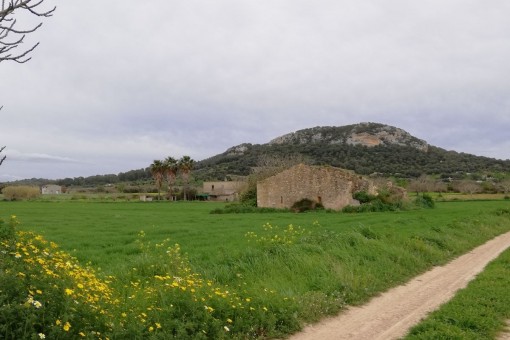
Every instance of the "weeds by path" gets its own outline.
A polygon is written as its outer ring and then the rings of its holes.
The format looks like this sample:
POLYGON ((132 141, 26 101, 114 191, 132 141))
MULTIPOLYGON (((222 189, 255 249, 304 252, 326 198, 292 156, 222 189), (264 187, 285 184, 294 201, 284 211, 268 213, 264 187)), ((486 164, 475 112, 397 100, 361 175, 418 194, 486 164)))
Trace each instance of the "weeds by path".
POLYGON ((405 339, 464 339, 469 340, 496 339, 497 334, 504 329, 506 320, 510 319, 510 248, 488 265, 484 271, 464 289, 458 292, 454 298, 412 329, 405 339))

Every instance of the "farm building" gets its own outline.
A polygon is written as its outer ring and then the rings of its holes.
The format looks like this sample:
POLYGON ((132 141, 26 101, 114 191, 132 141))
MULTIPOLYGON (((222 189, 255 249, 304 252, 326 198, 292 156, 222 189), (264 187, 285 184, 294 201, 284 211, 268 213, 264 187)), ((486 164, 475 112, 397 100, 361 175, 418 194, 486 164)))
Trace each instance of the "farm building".
POLYGON ((42 186, 41 191, 41 192, 43 195, 48 194, 61 194, 62 192, 62 187, 58 185, 48 184, 50 185, 46 185, 42 186))
POLYGON ((206 195, 209 200, 218 201, 234 201, 238 200, 240 191, 242 191, 246 186, 246 182, 240 181, 220 181, 216 182, 203 182, 203 194, 206 195))
POLYGON ((261 181, 257 184, 257 205, 260 207, 283 208, 291 208, 294 203, 306 198, 322 204, 327 209, 339 210, 348 205, 356 205, 360 203, 352 198, 353 193, 360 191, 365 191, 371 194, 376 194, 376 188, 372 182, 350 171, 329 166, 311 166, 299 164, 276 175, 261 181))

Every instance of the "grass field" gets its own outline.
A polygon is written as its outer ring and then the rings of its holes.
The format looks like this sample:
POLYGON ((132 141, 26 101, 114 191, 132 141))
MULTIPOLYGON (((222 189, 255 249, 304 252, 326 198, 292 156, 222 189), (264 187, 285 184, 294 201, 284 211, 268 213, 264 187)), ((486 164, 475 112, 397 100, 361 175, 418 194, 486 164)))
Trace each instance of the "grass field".
POLYGON ((259 338, 281 336, 297 330, 303 324, 337 312, 347 304, 359 304, 381 291, 403 282, 434 265, 443 263, 501 233, 510 230, 509 200, 437 202, 437 208, 381 213, 351 214, 320 212, 297 214, 292 213, 208 214, 223 203, 113 202, 52 201, 48 202, 0 202, 0 217, 7 221, 14 214, 21 223, 17 229, 32 230, 59 245, 83 264, 89 261, 99 277, 115 277, 111 284, 123 306, 130 306, 131 310, 117 311, 122 315, 132 316, 133 323, 118 322, 119 316, 112 311, 112 326, 104 327, 103 332, 119 337, 127 332, 141 337, 152 336, 191 338, 210 337, 259 338), (181 286, 181 296, 159 285, 158 279, 172 287, 186 275, 189 286, 181 286), (170 313, 169 309, 180 301, 180 310, 170 313), (206 292, 208 286, 216 289, 212 294, 206 292))

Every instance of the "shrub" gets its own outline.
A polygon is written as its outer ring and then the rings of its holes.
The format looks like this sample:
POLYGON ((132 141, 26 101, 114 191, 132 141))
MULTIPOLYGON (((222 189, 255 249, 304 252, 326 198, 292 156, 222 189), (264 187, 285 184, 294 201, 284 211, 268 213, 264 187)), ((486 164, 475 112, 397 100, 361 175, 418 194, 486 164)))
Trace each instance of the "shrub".
POLYGON ((144 190, 142 188, 138 187, 123 187, 121 191, 121 192, 126 193, 142 193, 144 190))
POLYGON ((227 205, 223 208, 219 208, 215 209, 210 212, 212 214, 217 214, 238 213, 262 213, 283 212, 288 210, 272 208, 258 208, 249 204, 239 203, 233 203, 227 205))
POLYGON ((257 191, 256 187, 251 187, 240 195, 240 200, 243 204, 255 207, 257 206, 257 191))
POLYGON ((406 206, 403 201, 397 201, 392 203, 386 202, 380 199, 381 198, 377 198, 368 203, 362 204, 358 206, 347 206, 342 209, 342 212, 347 213, 351 213, 374 212, 378 212, 393 211, 402 210, 406 208, 406 206))
POLYGON ((307 198, 303 198, 292 205, 291 210, 295 211, 296 212, 303 212, 313 210, 324 209, 324 208, 322 204, 307 198))
POLYGON ((420 207, 429 208, 434 208, 435 204, 435 203, 433 199, 430 195, 426 194, 422 194, 424 195, 418 195, 415 200, 415 204, 420 207))
POLYGON ((358 191, 360 192, 356 192, 353 194, 353 198, 357 200, 362 204, 371 202, 372 201, 376 198, 376 196, 368 194, 366 191, 358 191))
POLYGON ((6 200, 10 200, 33 199, 40 196, 40 191, 38 187, 30 186, 8 186, 3 189, 2 192, 6 200))

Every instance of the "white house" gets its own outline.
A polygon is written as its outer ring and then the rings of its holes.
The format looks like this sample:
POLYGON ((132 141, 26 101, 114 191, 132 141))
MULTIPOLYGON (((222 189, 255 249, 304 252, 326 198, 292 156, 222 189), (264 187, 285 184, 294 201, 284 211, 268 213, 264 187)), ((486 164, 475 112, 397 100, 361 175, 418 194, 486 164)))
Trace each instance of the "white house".
POLYGON ((42 186, 41 191, 42 194, 61 194, 62 192, 62 187, 58 185, 49 184, 47 185, 42 186))

